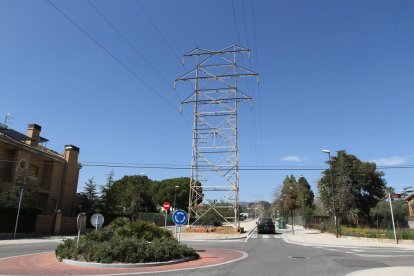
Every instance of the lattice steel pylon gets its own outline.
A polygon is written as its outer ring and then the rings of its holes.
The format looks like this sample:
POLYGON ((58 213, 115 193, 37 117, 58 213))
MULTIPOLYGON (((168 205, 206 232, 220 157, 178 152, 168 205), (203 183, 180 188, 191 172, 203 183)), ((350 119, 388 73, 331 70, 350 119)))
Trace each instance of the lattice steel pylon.
POLYGON ((195 59, 195 68, 175 80, 174 85, 178 81, 194 81, 194 92, 180 104, 194 104, 194 119, 192 143, 192 158, 188 213, 189 217, 189 224, 194 224, 210 212, 215 212, 227 222, 239 228, 239 185, 238 162, 238 102, 252 100, 247 94, 239 90, 237 82, 239 78, 256 76, 258 79, 258 74, 237 64, 237 55, 242 54, 248 54, 250 59, 250 50, 237 45, 233 45, 217 51, 197 48, 183 55, 183 59, 191 57, 195 59))

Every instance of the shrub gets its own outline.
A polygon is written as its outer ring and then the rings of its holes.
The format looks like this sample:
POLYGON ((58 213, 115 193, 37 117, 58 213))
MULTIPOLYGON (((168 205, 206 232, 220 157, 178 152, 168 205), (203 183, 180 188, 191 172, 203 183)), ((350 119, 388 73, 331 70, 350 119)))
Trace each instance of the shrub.
POLYGON ((56 255, 59 260, 68 259, 104 263, 120 262, 129 263, 135 263, 165 261, 185 257, 197 257, 198 255, 195 250, 177 242, 174 238, 171 232, 146 222, 138 221, 131 223, 124 219, 116 219, 108 226, 100 230, 83 235, 79 241, 79 248, 76 248, 77 244, 77 240, 65 240, 63 244, 59 245, 56 250, 56 255))
POLYGON ((217 227, 222 226, 222 222, 219 220, 214 220, 213 222, 213 226, 217 227))
POLYGON ((77 255, 76 240, 70 239, 65 239, 63 242, 63 244, 61 244, 56 248, 55 253, 59 260, 60 261, 62 261, 62 259, 72 259, 77 260, 77 255))

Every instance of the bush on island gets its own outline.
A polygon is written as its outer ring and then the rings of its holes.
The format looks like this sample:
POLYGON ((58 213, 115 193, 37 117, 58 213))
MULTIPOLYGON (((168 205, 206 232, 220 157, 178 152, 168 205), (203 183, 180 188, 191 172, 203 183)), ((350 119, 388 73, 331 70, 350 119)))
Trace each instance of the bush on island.
POLYGON ((79 241, 79 248, 77 248, 77 239, 67 239, 57 247, 55 252, 58 260, 67 259, 80 261, 104 263, 114 263, 112 262, 127 263, 161 262, 188 257, 199 257, 194 249, 187 246, 176 241, 172 233, 166 229, 162 229, 152 224, 142 221, 137 221, 130 223, 127 218, 118 218, 102 229, 88 233, 82 236, 79 241))

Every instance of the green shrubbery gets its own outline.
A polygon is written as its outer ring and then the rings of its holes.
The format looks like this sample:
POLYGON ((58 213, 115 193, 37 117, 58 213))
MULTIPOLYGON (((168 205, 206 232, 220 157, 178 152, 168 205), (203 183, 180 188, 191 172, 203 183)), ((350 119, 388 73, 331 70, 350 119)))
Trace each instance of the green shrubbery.
MULTIPOLYGON (((390 239, 394 239, 394 235, 393 230, 387 229, 362 228, 358 228, 352 227, 341 226, 341 235, 348 236, 362 237, 371 238, 390 239)), ((410 229, 398 229, 396 230, 397 238, 400 239, 414 239, 414 230, 410 229)))
MULTIPOLYGON (((394 239, 394 234, 392 229, 379 229, 364 227, 366 228, 356 227, 349 227, 342 225, 340 227, 340 234, 343 236, 364 237, 369 238, 390 239, 394 239)), ((396 232, 398 239, 414 240, 414 229, 397 229, 396 232)), ((331 233, 335 233, 335 229, 334 225, 328 224, 330 225, 326 225, 326 230, 324 231, 331 233)), ((308 224, 309 228, 318 229, 320 230, 320 224, 308 224)))
POLYGON ((177 242, 170 231, 158 227, 143 221, 138 221, 131 223, 125 218, 120 218, 114 220, 110 225, 100 230, 91 232, 81 237, 79 241, 79 248, 77 248, 77 239, 68 239, 62 244, 57 247, 56 254, 59 260, 68 259, 83 261, 105 263, 119 262, 124 263, 137 263, 166 261, 186 257, 199 257, 195 250, 177 242))

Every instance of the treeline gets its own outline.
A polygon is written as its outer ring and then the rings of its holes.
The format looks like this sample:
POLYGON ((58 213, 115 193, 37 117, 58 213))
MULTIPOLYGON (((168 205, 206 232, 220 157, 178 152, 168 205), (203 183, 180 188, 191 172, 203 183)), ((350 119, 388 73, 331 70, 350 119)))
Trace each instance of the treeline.
MULTIPOLYGON (((322 172, 322 177, 317 181, 318 196, 315 201, 314 194, 305 177, 301 176, 297 179, 292 175, 286 177, 281 186, 276 193, 273 206, 280 216, 302 216, 305 220, 305 224, 314 216, 320 216, 333 217, 334 212, 339 223, 351 226, 357 226, 362 225, 383 228, 389 227, 391 222, 388 193, 394 193, 393 187, 387 187, 383 172, 377 170, 376 164, 372 162, 363 162, 353 155, 343 150, 337 152, 337 155, 332 157, 330 163, 330 168, 322 172)), ((400 199, 392 202, 395 218, 401 226, 407 226, 408 204, 404 200, 400 199)), ((407 194, 407 189, 401 192, 403 199, 407 194)))
POLYGON ((81 193, 77 193, 77 204, 76 213, 84 212, 88 214, 99 213, 115 217, 122 216, 133 218, 140 213, 144 213, 159 212, 163 202, 171 202, 171 209, 182 209, 187 210, 189 198, 189 188, 190 178, 186 177, 167 179, 160 181, 152 180, 144 175, 139 175, 125 176, 118 180, 115 180, 113 171, 110 172, 104 185, 98 185, 92 178, 87 181, 81 193))

